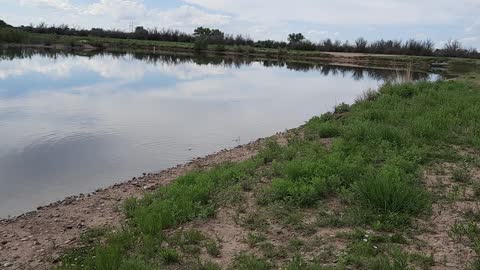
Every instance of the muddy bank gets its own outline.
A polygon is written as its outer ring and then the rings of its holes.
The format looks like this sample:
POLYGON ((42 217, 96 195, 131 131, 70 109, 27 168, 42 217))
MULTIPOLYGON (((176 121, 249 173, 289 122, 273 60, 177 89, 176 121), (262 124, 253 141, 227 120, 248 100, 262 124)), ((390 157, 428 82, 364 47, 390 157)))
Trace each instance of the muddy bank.
MULTIPOLYGON (((46 206, 38 207, 37 211, 27 213, 14 218, 0 220, 0 269, 48 269, 59 260, 60 256, 65 249, 74 247, 82 233, 91 228, 104 227, 114 227, 120 225, 124 217, 121 207, 124 200, 130 197, 138 197, 145 193, 167 184, 178 177, 192 170, 205 168, 209 168, 220 163, 241 161, 252 157, 257 153, 265 139, 259 139, 255 141, 227 150, 223 150, 217 153, 196 159, 188 163, 164 170, 158 173, 151 173, 136 177, 128 181, 98 190, 92 193, 69 197, 46 206)), ((279 133, 272 138, 282 138, 285 133, 279 133)))

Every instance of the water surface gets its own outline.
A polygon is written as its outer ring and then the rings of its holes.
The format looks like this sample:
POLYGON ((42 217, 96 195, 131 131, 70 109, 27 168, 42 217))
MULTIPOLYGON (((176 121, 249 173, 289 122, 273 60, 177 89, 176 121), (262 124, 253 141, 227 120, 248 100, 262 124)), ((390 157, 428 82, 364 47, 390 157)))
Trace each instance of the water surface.
MULTIPOLYGON (((395 71, 338 67, 325 65, 292 64, 251 61, 247 59, 223 60, 219 58, 132 54, 101 54, 77 55, 46 52, 3 50, 0 60, 0 217, 19 214, 70 195, 89 192, 147 172, 158 171, 219 150, 232 147, 300 125, 313 116, 328 111, 341 102, 350 103, 366 89, 376 88, 386 80, 396 79, 400 74, 395 71)), ((431 75, 418 73, 415 79, 432 79, 431 75)))

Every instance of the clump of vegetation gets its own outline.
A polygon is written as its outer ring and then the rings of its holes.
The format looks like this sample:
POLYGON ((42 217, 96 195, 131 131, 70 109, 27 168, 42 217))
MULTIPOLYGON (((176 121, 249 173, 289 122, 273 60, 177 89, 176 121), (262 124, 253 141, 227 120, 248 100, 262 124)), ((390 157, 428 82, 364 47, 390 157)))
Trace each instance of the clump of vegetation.
POLYGON ((25 41, 28 35, 24 32, 10 28, 4 28, 0 27, 0 43, 19 43, 25 41))
POLYGON ((455 168, 452 173, 452 178, 454 181, 461 182, 465 183, 470 181, 471 177, 471 173, 470 172, 466 166, 461 166, 463 167, 455 168))
POLYGON ((268 262, 265 259, 259 258, 252 254, 244 253, 242 253, 236 257, 234 261, 233 266, 232 268, 238 270, 264 270, 273 269, 273 266, 268 262))
POLYGON ((207 39, 200 37, 196 39, 194 43, 194 50, 198 52, 208 49, 208 46, 209 44, 207 39))
POLYGON ((350 108, 350 106, 349 105, 345 103, 340 103, 342 104, 337 105, 335 108, 334 112, 337 114, 339 114, 349 112, 350 108))

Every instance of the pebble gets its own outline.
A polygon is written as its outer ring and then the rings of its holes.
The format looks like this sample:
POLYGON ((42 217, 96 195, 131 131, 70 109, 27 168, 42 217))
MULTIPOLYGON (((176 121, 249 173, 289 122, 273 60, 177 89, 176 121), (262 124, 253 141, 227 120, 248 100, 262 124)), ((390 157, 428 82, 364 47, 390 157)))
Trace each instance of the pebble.
POLYGON ((3 265, 3 267, 9 267, 13 265, 13 264, 9 262, 5 262, 3 265))
POLYGON ((61 258, 62 257, 58 255, 54 255, 52 258, 52 263, 54 263, 54 264, 59 262, 61 258))

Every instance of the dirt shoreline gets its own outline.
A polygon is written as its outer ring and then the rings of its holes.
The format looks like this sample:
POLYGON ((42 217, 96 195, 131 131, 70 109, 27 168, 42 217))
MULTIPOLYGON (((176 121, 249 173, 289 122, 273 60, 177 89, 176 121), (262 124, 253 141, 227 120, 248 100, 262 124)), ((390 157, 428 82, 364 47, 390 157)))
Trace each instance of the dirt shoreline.
MULTIPOLYGON (((267 138, 260 138, 255 141, 229 149, 225 149, 213 154, 198 158, 188 163, 169 168, 156 173, 151 173, 111 186, 99 189, 91 193, 68 197, 63 200, 55 202, 49 205, 38 207, 36 211, 29 212, 9 219, 0 219, 0 269, 48 269, 58 262, 63 251, 76 245, 82 233, 92 228, 104 227, 113 228, 121 224, 124 217, 121 207, 124 200, 131 197, 139 197, 147 192, 168 184, 178 177, 192 170, 211 167, 221 163, 242 161, 252 157, 257 154, 262 144, 267 138)), ((282 139, 289 131, 279 133, 269 138, 282 139)))

